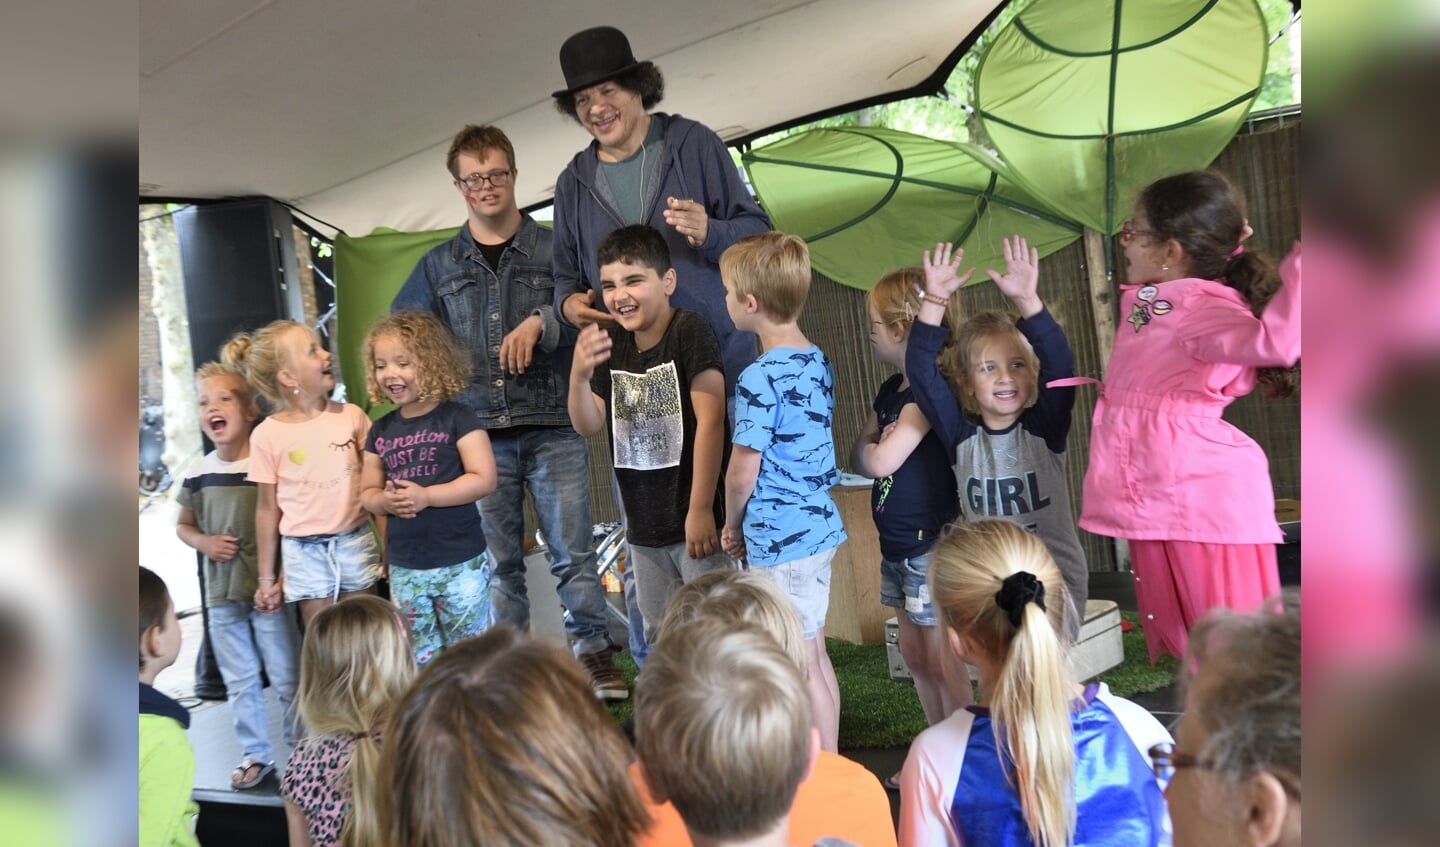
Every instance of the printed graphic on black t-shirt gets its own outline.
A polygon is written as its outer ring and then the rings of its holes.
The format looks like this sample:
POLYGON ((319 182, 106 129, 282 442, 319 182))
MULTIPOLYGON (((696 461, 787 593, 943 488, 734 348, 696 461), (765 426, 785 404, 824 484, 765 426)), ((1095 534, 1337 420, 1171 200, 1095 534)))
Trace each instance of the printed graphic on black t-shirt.
POLYGON ((653 470, 678 466, 681 461, 684 443, 684 428, 679 381, 674 361, 659 365, 639 374, 616 370, 611 371, 611 408, 613 416, 615 456, 615 467, 638 470, 653 470))

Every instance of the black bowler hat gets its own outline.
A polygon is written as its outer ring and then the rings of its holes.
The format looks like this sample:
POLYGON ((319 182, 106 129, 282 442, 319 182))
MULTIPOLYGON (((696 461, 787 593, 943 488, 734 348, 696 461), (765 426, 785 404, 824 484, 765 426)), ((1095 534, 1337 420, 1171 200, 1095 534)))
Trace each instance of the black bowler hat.
POLYGON ((567 88, 552 93, 552 97, 559 97, 614 78, 646 63, 636 62, 627 38, 619 29, 607 25, 584 30, 569 37, 561 47, 559 57, 567 88))

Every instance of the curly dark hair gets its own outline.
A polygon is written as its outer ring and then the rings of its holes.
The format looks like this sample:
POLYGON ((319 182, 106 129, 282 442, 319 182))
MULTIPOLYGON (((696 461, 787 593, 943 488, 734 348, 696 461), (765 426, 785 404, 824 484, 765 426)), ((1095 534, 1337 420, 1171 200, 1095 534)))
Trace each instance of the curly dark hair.
MULTIPOLYGON (((1281 287, 1281 281, 1272 263, 1264 257, 1248 249, 1236 255, 1246 223, 1246 211, 1243 198, 1225 175, 1215 170, 1185 172, 1160 179, 1144 188, 1136 202, 1157 239, 1176 239, 1191 262, 1190 271, 1194 277, 1219 281, 1239 292, 1257 317, 1281 287)), ((1285 397, 1293 393, 1299 382, 1299 364, 1293 367, 1260 368, 1258 378, 1272 399, 1285 397)))
MULTIPOLYGON (((600 82, 613 82, 622 88, 641 97, 643 108, 648 112, 662 101, 664 94, 664 80, 661 72, 650 60, 639 63, 634 67, 610 79, 600 82)), ((560 114, 580 124, 575 105, 575 91, 554 95, 554 106, 560 114)))

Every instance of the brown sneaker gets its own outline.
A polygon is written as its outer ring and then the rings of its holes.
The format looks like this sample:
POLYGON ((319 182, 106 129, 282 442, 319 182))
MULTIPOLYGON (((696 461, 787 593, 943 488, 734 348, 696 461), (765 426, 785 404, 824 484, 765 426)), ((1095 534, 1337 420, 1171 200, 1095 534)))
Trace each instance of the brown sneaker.
POLYGON ((629 690, 622 671, 613 662, 612 658, 614 651, 608 649, 595 652, 583 654, 578 657, 588 674, 596 696, 602 700, 626 700, 629 696, 629 690))

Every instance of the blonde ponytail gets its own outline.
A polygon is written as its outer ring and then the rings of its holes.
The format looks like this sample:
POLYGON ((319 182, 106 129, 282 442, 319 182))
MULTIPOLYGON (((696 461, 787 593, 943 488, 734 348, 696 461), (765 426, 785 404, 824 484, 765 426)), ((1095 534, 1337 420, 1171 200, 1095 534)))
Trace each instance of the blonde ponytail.
POLYGON ((304 325, 290 320, 277 320, 251 333, 242 333, 233 337, 222 347, 221 358, 224 363, 240 369, 249 385, 273 407, 284 407, 285 393, 278 381, 279 370, 285 366, 284 353, 280 347, 280 341, 284 334, 295 329, 305 329, 304 325))
MULTIPOLYGON (((1071 684, 1066 672, 1058 634, 1049 624, 1047 613, 1035 604, 1028 604, 1021 625, 1014 634, 991 699, 992 721, 1000 748, 1004 750, 1013 768, 1013 779, 1033 842, 1042 847, 1056 847, 1072 842, 1075 826, 1073 794, 1074 746, 1070 716, 1071 684)), ((1056 605, 1060 598, 1052 598, 1046 607, 1056 605)))
POLYGON ((1001 670, 989 697, 993 731, 1004 768, 1018 796, 1032 841, 1041 847, 1060 847, 1072 842, 1075 830, 1074 783, 1074 744, 1070 717, 1073 683, 1065 666, 1061 635, 1064 610, 1068 603, 1062 576, 1042 541, 1013 523, 991 520, 962 525, 937 543, 932 555, 930 580, 933 597, 946 625, 986 653, 1001 670))

